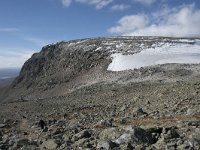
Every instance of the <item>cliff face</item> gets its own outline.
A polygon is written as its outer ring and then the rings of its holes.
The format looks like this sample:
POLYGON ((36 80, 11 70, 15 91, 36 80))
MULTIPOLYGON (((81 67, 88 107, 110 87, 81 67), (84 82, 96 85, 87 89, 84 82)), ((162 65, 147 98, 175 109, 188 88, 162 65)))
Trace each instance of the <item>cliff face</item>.
POLYGON ((21 87, 25 86, 27 88, 36 87, 44 89, 47 88, 51 88, 56 85, 61 83, 65 83, 74 78, 75 78, 78 73, 86 71, 99 64, 104 59, 107 57, 108 53, 101 53, 100 55, 99 51, 90 51, 92 50, 84 51, 81 46, 77 48, 73 47, 75 46, 70 46, 71 42, 63 43, 65 42, 54 45, 49 45, 43 48, 41 52, 39 53, 34 54, 24 65, 18 77, 14 82, 12 86, 15 87, 21 87))
POLYGON ((24 65, 21 71, 19 76, 13 84, 13 87, 24 86, 28 88, 34 85, 41 86, 45 86, 45 85, 49 86, 55 84, 68 81, 76 76, 79 72, 88 70, 102 62, 102 60, 109 59, 110 54, 120 52, 130 54, 138 52, 142 50, 142 48, 148 47, 152 47, 154 44, 159 43, 166 39, 162 38, 158 38, 154 37, 155 38, 133 37, 126 37, 122 38, 118 37, 119 38, 103 38, 91 39, 77 40, 66 42, 61 42, 54 45, 48 45, 42 48, 41 52, 34 54, 24 65))
MULTIPOLYGON (((112 61, 111 57, 113 53, 120 53, 124 55, 137 53, 148 48, 161 47, 162 45, 167 43, 171 45, 175 44, 184 43, 194 44, 194 42, 189 40, 173 38, 155 37, 112 37, 108 38, 102 38, 88 39, 76 40, 48 45, 42 48, 41 52, 35 54, 28 60, 24 64, 18 77, 15 79, 10 88, 3 96, 3 101, 15 101, 23 99, 24 100, 41 99, 51 97, 64 95, 81 87, 103 82, 107 83, 112 82, 123 82, 128 80, 135 81, 147 80, 150 75, 155 75, 156 81, 159 77, 156 75, 166 70, 166 66, 150 68, 144 68, 126 71, 114 72, 107 70, 108 66, 112 61)), ((181 71, 185 72, 183 67, 181 71)))
MULTIPOLYGON (((5 99, 12 99, 17 100, 23 97, 28 97, 33 94, 34 94, 33 98, 38 97, 43 94, 44 90, 46 92, 45 97, 48 95, 50 96, 51 94, 47 92, 57 86, 57 90, 53 90, 56 92, 59 91, 59 87, 62 83, 68 90, 73 86, 73 83, 69 84, 68 83, 77 77, 100 65, 106 62, 110 61, 108 57, 110 52, 106 48, 105 50, 99 49, 98 51, 98 46, 104 41, 101 39, 97 40, 87 39, 84 40, 78 40, 66 42, 62 42, 55 44, 46 46, 42 48, 41 52, 33 54, 33 55, 30 59, 26 61, 22 68, 18 77, 14 81, 11 86, 10 90, 5 95, 5 99)), ((32 97, 31 97, 27 99, 32 99, 32 97)))

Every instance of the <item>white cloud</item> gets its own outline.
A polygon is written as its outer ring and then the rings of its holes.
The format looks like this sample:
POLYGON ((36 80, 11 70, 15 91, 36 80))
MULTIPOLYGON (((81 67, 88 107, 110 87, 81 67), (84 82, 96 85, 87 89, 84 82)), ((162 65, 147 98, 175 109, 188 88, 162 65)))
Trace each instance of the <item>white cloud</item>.
POLYGON ((73 1, 84 4, 91 5, 95 6, 96 9, 101 9, 105 7, 114 1, 115 0, 61 0, 62 3, 65 7, 69 7, 73 1))
POLYGON ((102 9, 102 8, 107 6, 108 5, 114 1, 112 0, 76 0, 76 2, 87 4, 92 5, 94 5, 96 9, 102 9))
POLYGON ((115 4, 117 5, 113 5, 111 8, 111 10, 116 11, 122 11, 127 9, 130 8, 130 5, 122 4, 115 4))
POLYGON ((34 52, 33 50, 20 48, 0 48, 0 68, 15 68, 22 67, 22 66, 25 62, 25 61, 29 59, 34 52))
POLYGON ((73 0, 62 0, 62 4, 66 7, 69 7, 71 5, 72 1, 73 0))
POLYGON ((0 32, 16 32, 20 30, 17 28, 0 28, 0 32))
POLYGON ((200 36, 200 11, 199 9, 195 9, 194 5, 186 5, 179 8, 168 9, 164 9, 161 11, 153 13, 147 16, 147 15, 142 14, 127 16, 125 16, 119 20, 118 25, 110 28, 108 31, 111 33, 115 33, 124 35, 139 36, 163 36, 184 37, 193 37, 200 36))
POLYGON ((135 2, 142 3, 140 4, 146 5, 150 5, 156 2, 156 0, 132 0, 135 2))
POLYGON ((109 30, 109 32, 114 33, 123 33, 121 34, 128 33, 134 31, 138 29, 142 29, 143 28, 147 26, 145 25, 147 25, 149 21, 148 22, 148 17, 144 15, 140 14, 142 15, 131 15, 122 17, 118 22, 119 25, 114 27, 111 27, 109 30))

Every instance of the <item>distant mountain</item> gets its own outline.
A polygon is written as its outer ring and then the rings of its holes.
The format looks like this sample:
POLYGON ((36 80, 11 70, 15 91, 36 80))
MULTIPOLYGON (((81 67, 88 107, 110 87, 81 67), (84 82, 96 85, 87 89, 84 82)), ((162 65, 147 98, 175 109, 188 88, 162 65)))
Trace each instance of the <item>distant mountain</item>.
POLYGON ((8 78, 6 79, 0 79, 0 88, 2 88, 8 86, 13 82, 14 78, 8 78))
POLYGON ((4 79, 13 78, 19 75, 20 69, 21 68, 2 68, 4 69, 0 69, 0 79, 4 79))
POLYGON ((3 99, 4 94, 5 92, 9 87, 14 80, 19 74, 20 70, 20 68, 2 68, 4 69, 0 69, 0 100, 3 99))

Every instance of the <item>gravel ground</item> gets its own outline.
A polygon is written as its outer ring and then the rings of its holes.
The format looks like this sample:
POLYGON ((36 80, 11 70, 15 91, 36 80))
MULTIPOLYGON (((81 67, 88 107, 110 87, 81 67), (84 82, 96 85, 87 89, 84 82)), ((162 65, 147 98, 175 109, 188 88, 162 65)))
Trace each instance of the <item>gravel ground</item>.
MULTIPOLYGON (((92 150, 98 149, 133 150, 131 149, 143 150, 180 149, 196 150, 200 149, 200 64, 171 64, 152 66, 138 69, 119 72, 106 71, 110 61, 105 53, 104 58, 97 59, 93 67, 88 69, 87 65, 79 70, 73 71, 74 75, 70 80, 59 82, 60 78, 59 68, 56 75, 54 84, 47 84, 50 79, 52 79, 51 70, 47 70, 48 75, 43 75, 44 71, 39 71, 36 77, 32 78, 27 78, 30 73, 34 73, 29 65, 37 65, 29 62, 35 60, 35 56, 25 64, 19 76, 9 88, 9 90, 1 95, 4 97, 0 106, 0 149, 4 150, 33 149, 66 150, 77 149, 92 150), (4 99, 6 97, 10 98, 4 99)), ((42 53, 55 60, 55 57, 50 55, 45 48, 42 53)), ((88 56, 92 60, 100 57, 99 56, 88 56)), ((40 68, 45 68, 46 63, 40 68)), ((36 57, 40 57, 40 54, 36 57)))

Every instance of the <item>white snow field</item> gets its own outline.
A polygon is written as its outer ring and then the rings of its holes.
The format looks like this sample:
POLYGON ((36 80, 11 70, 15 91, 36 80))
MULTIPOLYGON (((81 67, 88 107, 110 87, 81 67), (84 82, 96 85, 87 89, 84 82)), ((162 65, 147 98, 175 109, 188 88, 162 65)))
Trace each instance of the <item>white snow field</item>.
POLYGON ((196 64, 200 63, 200 40, 195 40, 197 41, 193 44, 185 43, 178 43, 175 45, 171 45, 168 43, 163 44, 161 47, 150 48, 142 50, 140 53, 138 53, 130 55, 122 55, 122 53, 116 53, 111 55, 112 59, 112 62, 108 65, 108 70, 113 71, 120 71, 132 69, 138 69, 142 67, 155 65, 160 64, 175 63, 192 64, 196 64))

